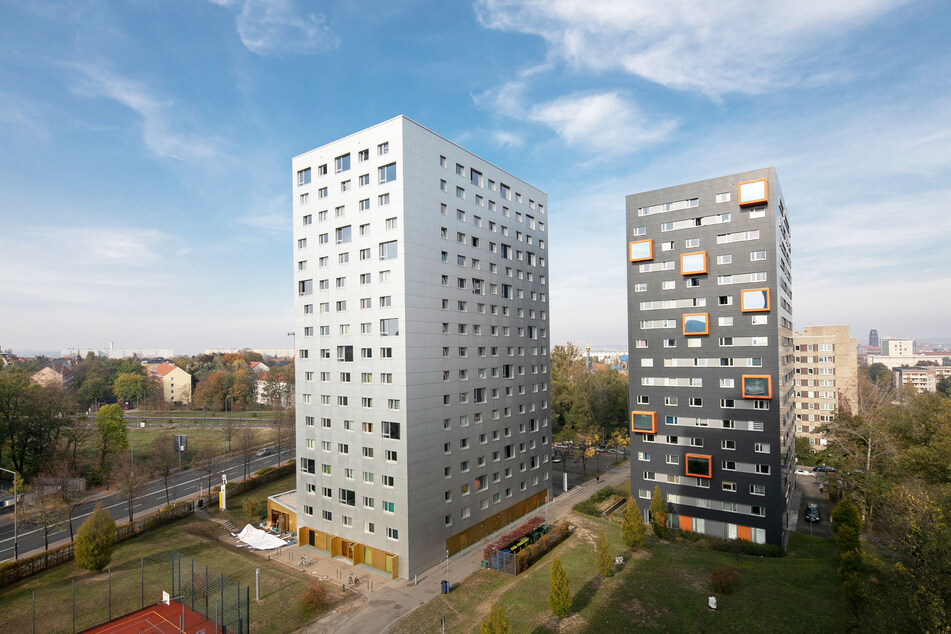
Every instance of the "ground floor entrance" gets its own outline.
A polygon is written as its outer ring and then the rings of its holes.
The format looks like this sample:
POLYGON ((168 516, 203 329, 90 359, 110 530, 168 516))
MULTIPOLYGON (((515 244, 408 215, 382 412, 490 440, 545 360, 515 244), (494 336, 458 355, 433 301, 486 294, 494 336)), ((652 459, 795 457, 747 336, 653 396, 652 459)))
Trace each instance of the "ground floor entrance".
POLYGON ((299 533, 300 544, 306 544, 325 552, 328 556, 344 558, 354 565, 363 564, 389 574, 393 578, 397 577, 398 567, 398 555, 377 549, 358 542, 339 537, 331 534, 306 527, 301 527, 299 533))

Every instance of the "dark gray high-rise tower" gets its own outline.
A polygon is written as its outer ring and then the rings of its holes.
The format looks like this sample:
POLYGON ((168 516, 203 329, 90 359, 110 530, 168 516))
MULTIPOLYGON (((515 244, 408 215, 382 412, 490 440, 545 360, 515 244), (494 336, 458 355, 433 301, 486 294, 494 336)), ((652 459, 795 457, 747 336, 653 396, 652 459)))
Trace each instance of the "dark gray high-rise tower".
POLYGON ((871 347, 880 347, 880 341, 877 329, 871 329, 869 334, 868 345, 871 347))
POLYGON ((646 517, 653 489, 658 485, 668 504, 673 527, 715 536, 784 545, 795 461, 793 394, 792 305, 789 225, 775 169, 769 168, 631 195, 626 198, 628 249, 628 304, 629 320, 632 492, 646 517))

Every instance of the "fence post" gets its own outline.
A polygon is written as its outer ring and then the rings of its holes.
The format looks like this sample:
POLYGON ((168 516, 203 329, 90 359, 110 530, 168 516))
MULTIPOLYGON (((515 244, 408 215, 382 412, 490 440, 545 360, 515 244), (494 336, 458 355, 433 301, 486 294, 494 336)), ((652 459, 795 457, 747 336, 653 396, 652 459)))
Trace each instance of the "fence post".
POLYGON ((75 578, 72 581, 72 630, 73 634, 75 634, 76 630, 75 615, 75 578))
POLYGON ((209 596, 208 573, 208 568, 206 564, 205 567, 204 583, 205 591, 204 593, 205 597, 205 607, 204 614, 207 619, 207 617, 209 612, 208 608, 209 596))
POLYGON ((112 606, 111 583, 111 567, 108 567, 108 609, 109 621, 113 620, 112 619, 112 606))
POLYGON ((140 609, 144 609, 144 557, 140 559, 140 609))
POLYGON ((195 560, 191 559, 191 578, 190 593, 191 597, 190 602, 190 608, 194 611, 194 591, 195 587, 194 580, 194 561, 195 560))
POLYGON ((35 590, 32 593, 32 630, 33 634, 37 633, 36 632, 36 628, 35 605, 35 590))

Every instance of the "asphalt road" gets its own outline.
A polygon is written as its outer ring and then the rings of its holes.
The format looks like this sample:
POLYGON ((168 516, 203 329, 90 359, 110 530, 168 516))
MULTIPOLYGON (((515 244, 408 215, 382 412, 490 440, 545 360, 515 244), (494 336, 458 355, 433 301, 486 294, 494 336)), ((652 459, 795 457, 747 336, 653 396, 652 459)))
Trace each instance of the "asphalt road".
MULTIPOLYGON (((100 501, 117 521, 128 521, 128 506, 126 501, 118 496, 118 492, 111 492, 107 495, 81 503, 74 511, 73 528, 75 532, 97 505, 100 501)), ((198 468, 172 474, 169 485, 169 494, 173 502, 193 496, 207 487, 207 479, 198 468)), ((165 483, 160 479, 149 483, 135 499, 133 509, 135 514, 158 509, 166 505, 165 483)), ((45 545, 42 531, 25 525, 21 516, 17 540, 20 557, 45 545)), ((14 558, 14 528, 12 515, 6 515, 0 522, 0 563, 14 558)), ((232 458, 223 464, 221 470, 212 480, 212 486, 221 485, 221 473, 226 473, 229 481, 236 481, 244 476, 244 466, 240 458, 232 458)), ((277 466, 281 461, 276 454, 253 459, 248 470, 252 473, 266 466, 277 466)), ((69 538, 69 528, 65 520, 49 537, 50 544, 69 538)), ((283 461, 294 459, 295 449, 291 448, 282 452, 283 461)))
POLYGON ((829 523, 830 515, 830 508, 827 492, 820 493, 818 484, 826 482, 822 475, 818 476, 797 474, 798 484, 803 493, 797 524, 796 532, 811 535, 826 537, 831 536, 831 527, 829 523), (818 504, 820 512, 820 521, 816 523, 805 521, 805 514, 806 506, 811 503, 818 504))

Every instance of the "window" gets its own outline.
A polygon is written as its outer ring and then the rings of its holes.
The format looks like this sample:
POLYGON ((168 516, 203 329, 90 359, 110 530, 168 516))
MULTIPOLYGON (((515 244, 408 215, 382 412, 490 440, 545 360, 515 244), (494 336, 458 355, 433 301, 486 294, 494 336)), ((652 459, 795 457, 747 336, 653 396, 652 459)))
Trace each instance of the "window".
POLYGON ((311 168, 307 168, 298 171, 298 185, 300 186, 308 184, 311 182, 311 168))
POLYGON ((382 166, 378 168, 379 182, 381 184, 396 180, 396 163, 390 163, 390 164, 382 166))
POLYGON ((395 259, 398 254, 397 241, 387 241, 389 242, 380 243, 379 248, 379 256, 381 260, 395 259))
POLYGON ((394 528, 388 527, 386 531, 387 538, 391 539, 398 542, 398 530, 394 528))
POLYGON ((349 224, 348 226, 340 227, 335 230, 336 242, 338 244, 349 243, 351 240, 351 227, 349 224))
POLYGON ((368 199, 363 199, 359 201, 359 206, 358 204, 359 211, 366 211, 370 209, 370 200, 368 199))
POLYGON ((390 202, 390 197, 389 193, 385 193, 378 196, 378 205, 381 206, 388 205, 390 202))
POLYGON ((384 142, 378 145, 378 155, 381 156, 388 154, 389 150, 389 146, 388 142, 384 142))
POLYGON ((380 332, 381 336, 399 336, 399 331, 398 318, 380 319, 380 332))
POLYGON ((349 170, 350 168, 350 153, 343 155, 335 158, 335 172, 338 173, 349 170))
POLYGON ((370 180, 369 179, 369 174, 363 174, 358 177, 358 185, 362 187, 362 186, 366 186, 369 185, 370 180))
POLYGON ((388 422, 384 421, 382 424, 382 434, 384 438, 393 439, 400 439, 400 423, 392 422, 388 422))

